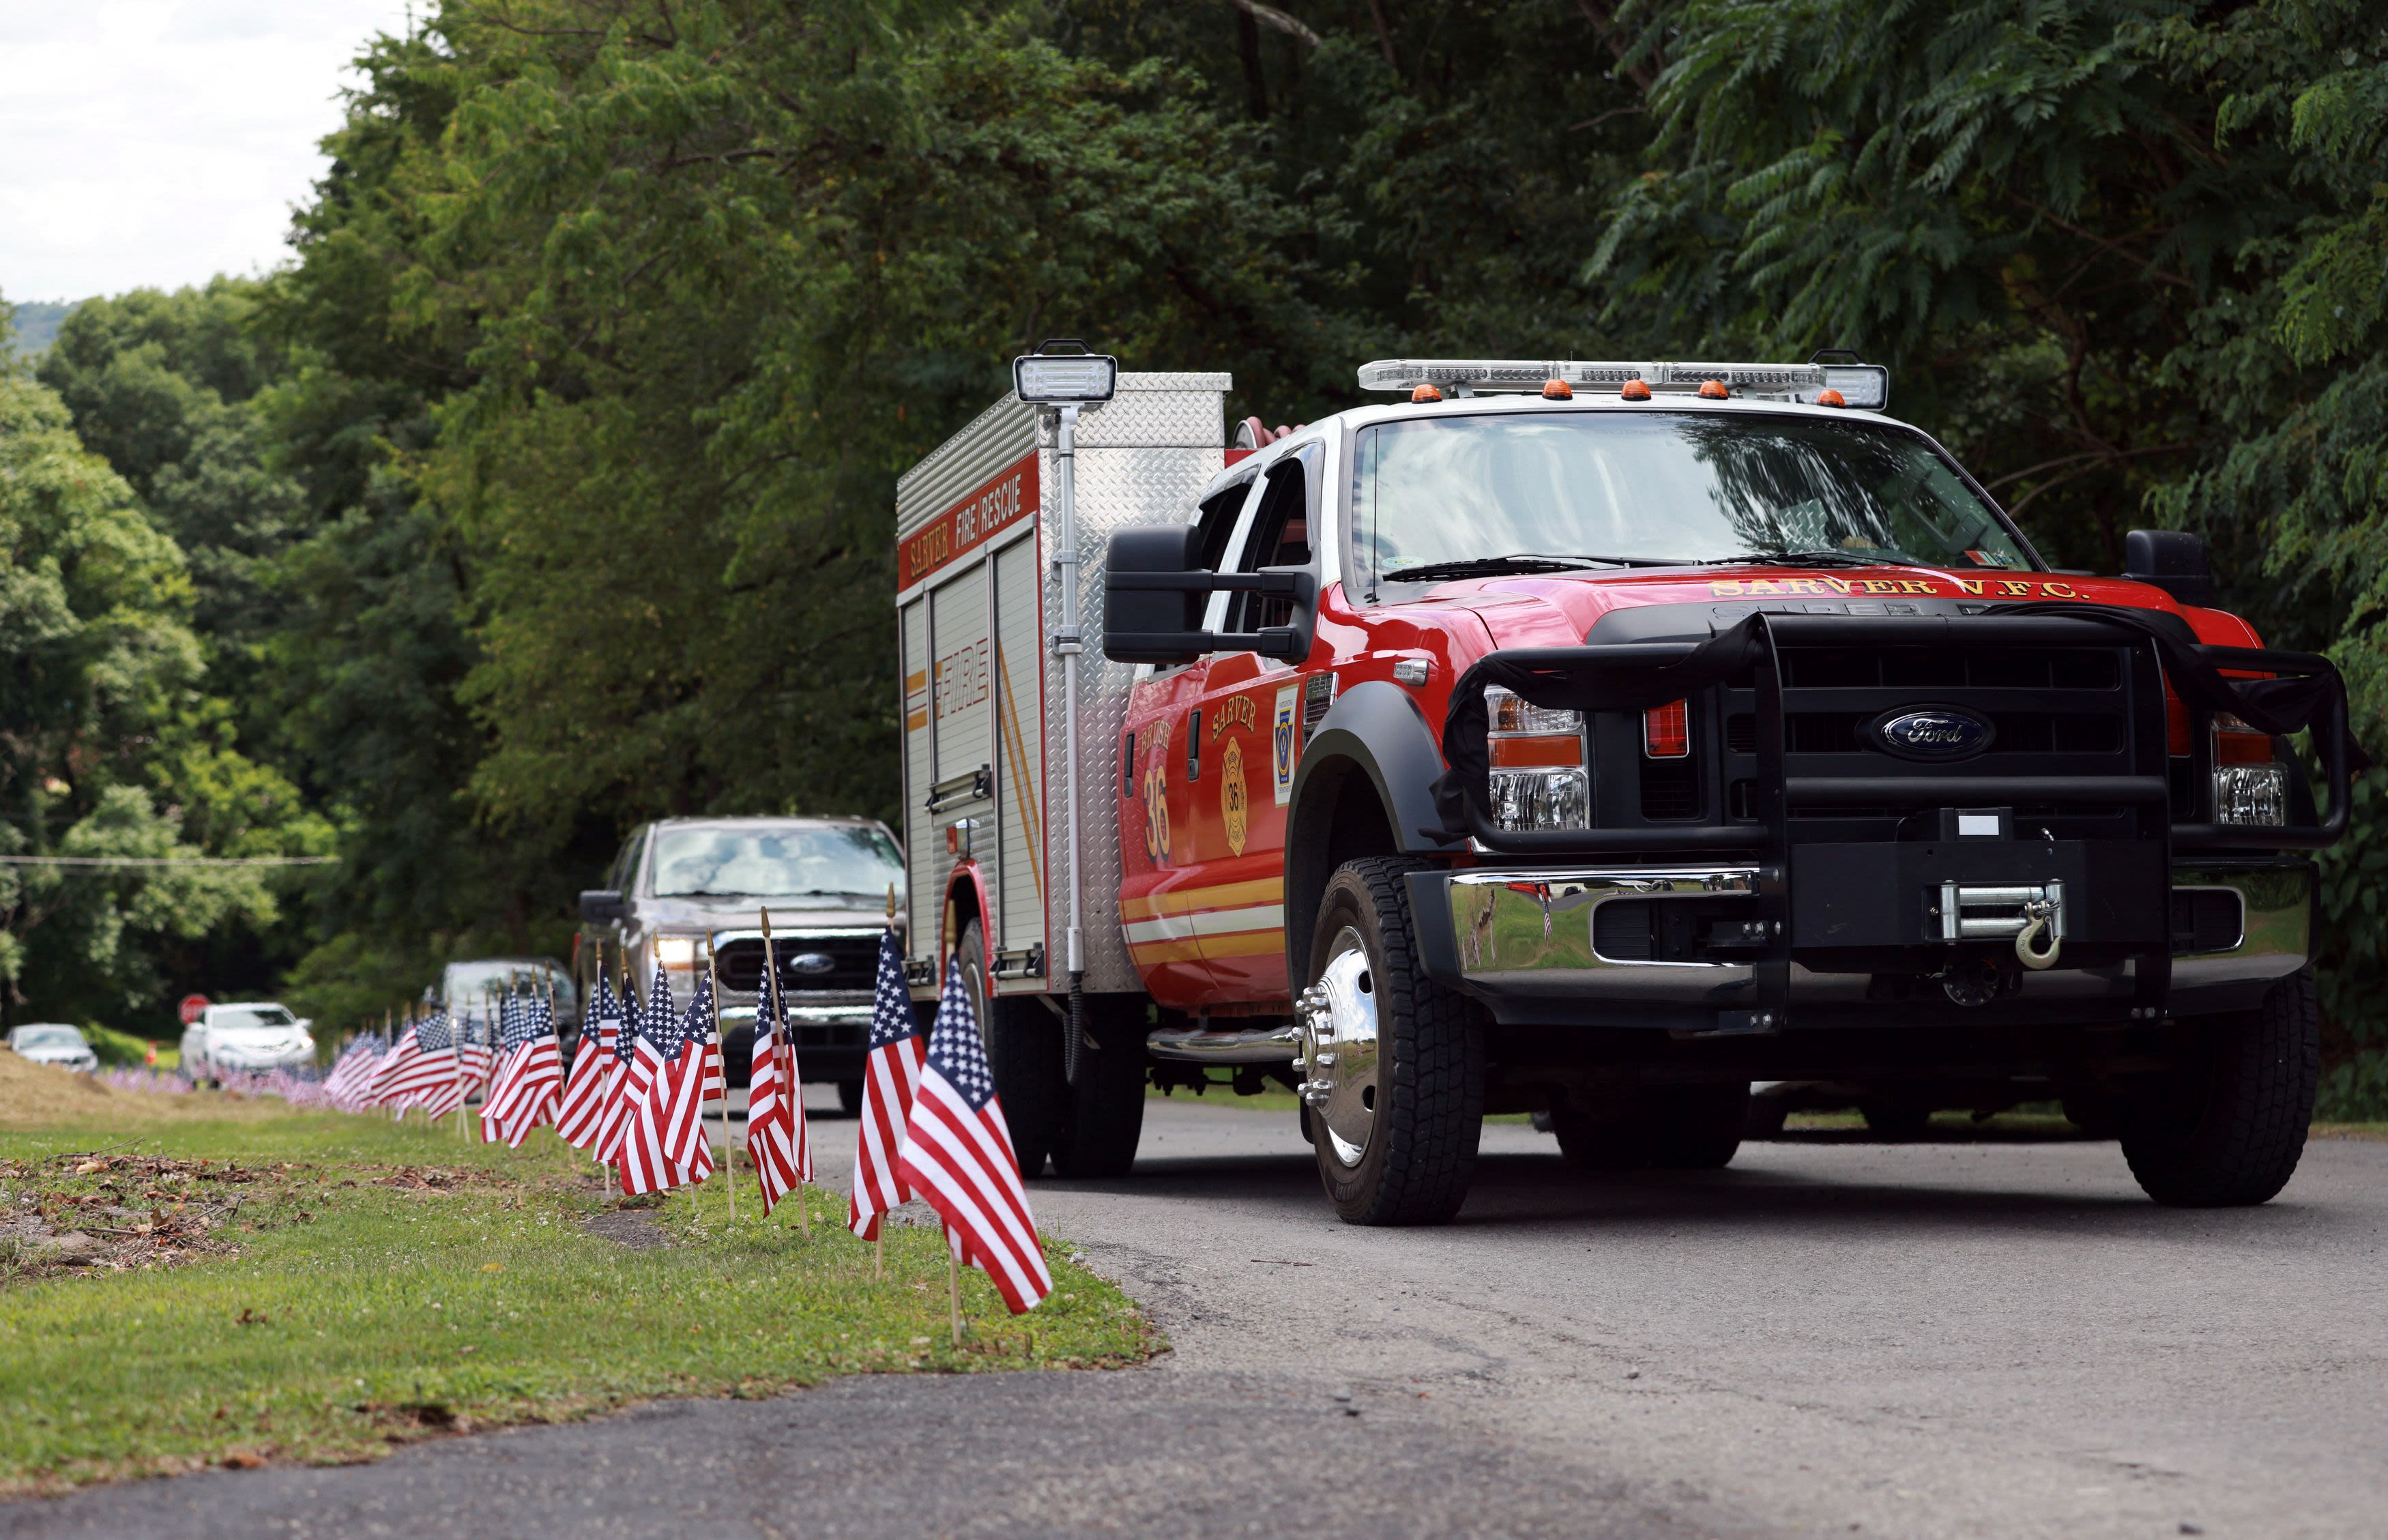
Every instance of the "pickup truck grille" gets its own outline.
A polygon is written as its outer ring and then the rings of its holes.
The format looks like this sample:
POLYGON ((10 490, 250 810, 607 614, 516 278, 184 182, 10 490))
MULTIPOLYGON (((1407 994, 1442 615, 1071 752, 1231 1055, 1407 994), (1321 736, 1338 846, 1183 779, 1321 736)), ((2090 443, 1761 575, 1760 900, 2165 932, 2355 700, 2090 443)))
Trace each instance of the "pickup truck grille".
MULTIPOLYGON (((2124 726, 2119 711, 2108 702, 2085 711, 1988 711, 1980 713, 1992 722, 1997 735, 1984 757, 2020 753, 2119 754, 2124 746, 2124 726)), ((1862 712, 1786 712, 1785 726, 1788 753, 1797 754, 1856 752, 1880 753, 1864 736, 1864 730, 1874 715, 1862 712)), ((1726 722, 1726 744, 1731 753, 1756 754, 1756 719, 1753 713, 1735 713, 1726 722)))
POLYGON ((1785 689, 1886 688, 1903 691, 1965 688, 2113 691, 2122 679, 2121 657, 2111 648, 2039 648, 1990 651, 1950 648, 1904 647, 1864 649, 1788 646, 1782 651, 1782 669, 1785 689))
MULTIPOLYGON (((875 936, 839 935, 830 936, 794 934, 773 938, 772 948, 782 990, 794 994, 819 992, 869 992, 874 987, 879 944, 875 936), (795 965, 807 957, 828 958, 831 965, 826 971, 805 972, 795 965)), ((760 987, 765 949, 759 938, 740 938, 723 943, 718 954, 717 965, 723 989, 751 995, 760 987)))
MULTIPOLYGON (((2166 774, 2159 702, 2142 703, 2152 681, 2138 678, 2128 646, 1805 646, 1792 643, 1780 649, 1786 773, 1796 777, 1930 777, 1940 774, 2066 777, 2166 774), (1868 729, 1886 714, 1931 706, 1959 708, 1988 720, 1996 731, 1988 747, 1969 759, 1931 764, 1896 757, 1876 744, 1868 729)), ((1736 821, 1759 818, 1757 694, 1752 684, 1720 688, 1709 702, 1694 704, 1694 753, 1686 759, 1661 762, 1635 753, 1640 785, 1632 809, 1645 823, 1694 817, 1706 805, 1736 821)), ((1884 838, 1912 807, 1807 808, 1793 806, 1795 820, 1830 822, 1833 837, 1884 838)), ((2057 819, 2081 836, 2091 832, 2084 821, 2111 821, 2119 808, 2076 805, 2057 819)), ((1620 713, 1614 731, 1630 733, 1640 724, 1620 713)))

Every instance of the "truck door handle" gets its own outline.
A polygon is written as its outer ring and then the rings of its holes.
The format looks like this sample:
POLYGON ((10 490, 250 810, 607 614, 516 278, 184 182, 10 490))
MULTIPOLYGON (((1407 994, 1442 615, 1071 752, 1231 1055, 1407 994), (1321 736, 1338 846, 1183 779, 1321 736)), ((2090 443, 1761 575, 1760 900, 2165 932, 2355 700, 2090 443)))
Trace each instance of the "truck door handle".
POLYGON ((1189 783, 1199 780, 1200 770, 1200 734, 1202 712, 1198 706, 1189 713, 1187 745, 1187 778, 1189 783))

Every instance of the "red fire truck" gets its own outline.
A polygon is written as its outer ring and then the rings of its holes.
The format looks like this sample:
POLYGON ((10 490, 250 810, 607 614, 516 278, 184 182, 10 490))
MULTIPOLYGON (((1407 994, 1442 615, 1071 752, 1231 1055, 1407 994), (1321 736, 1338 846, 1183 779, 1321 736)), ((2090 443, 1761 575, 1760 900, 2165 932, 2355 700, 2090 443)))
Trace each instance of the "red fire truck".
POLYGON ((2112 1128, 2144 1190, 2168 1204, 2260 1203, 2280 1190, 2299 1159, 2318 1071, 2309 852, 2342 834, 2356 746, 2338 676, 2324 658, 2264 649, 2247 623, 2216 608, 2203 544, 2178 532, 2133 531, 2121 578, 2053 571, 1985 490, 1929 436, 1887 415, 1887 371, 1832 354, 1807 364, 1393 360, 1364 366, 1359 384, 1392 399, 1287 431, 1250 420, 1226 443, 1221 375, 1120 375, 1111 361, 1039 350, 1010 395, 905 477, 898 490, 909 878, 920 996, 952 956, 976 996, 1024 1166, 1114 1175, 1133 1160, 1147 1084, 1291 1088, 1331 1203, 1353 1223, 1440 1222, 1461 1206, 1487 1113, 1536 1111, 1581 1165, 1721 1166, 1741 1139, 1753 1080, 1829 1085, 1873 1107, 1991 1107, 2046 1098, 2112 1128))

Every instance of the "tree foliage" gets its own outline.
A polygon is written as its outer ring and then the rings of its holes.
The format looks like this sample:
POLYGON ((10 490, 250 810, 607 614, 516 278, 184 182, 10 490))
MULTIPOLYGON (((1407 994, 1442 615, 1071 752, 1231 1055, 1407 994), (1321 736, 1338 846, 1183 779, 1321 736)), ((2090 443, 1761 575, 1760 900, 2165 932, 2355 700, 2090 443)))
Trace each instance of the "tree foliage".
MULTIPOLYGON (((397 978, 453 948, 560 935, 572 889, 630 821, 665 811, 891 810, 893 477, 1002 389, 1004 358, 1048 333, 1079 334, 1146 368, 1231 369, 1237 412, 1293 423, 1351 402, 1353 363, 1399 352, 1651 357, 1853 347, 1893 364, 1897 410, 1952 446, 2061 563, 2112 570, 2134 525, 2195 528, 2214 542, 2228 600, 2279 643, 2332 648, 2357 686, 2361 734, 2386 747, 2388 425, 2388 36, 2358 0, 1965 0, 1940 7, 1823 0, 1068 0, 973 6, 930 0, 451 0, 365 48, 329 176, 296 219, 292 264, 262 284, 123 299, 71 319, 45 372, 161 530, 185 548, 210 668, 237 683, 222 719, 335 826, 345 866, 311 913, 308 987, 397 978)), ((2366 835, 2331 859, 2326 898, 2339 1027, 2380 1030, 2388 936, 2367 858, 2388 814, 2386 781, 2357 799, 2366 835)))

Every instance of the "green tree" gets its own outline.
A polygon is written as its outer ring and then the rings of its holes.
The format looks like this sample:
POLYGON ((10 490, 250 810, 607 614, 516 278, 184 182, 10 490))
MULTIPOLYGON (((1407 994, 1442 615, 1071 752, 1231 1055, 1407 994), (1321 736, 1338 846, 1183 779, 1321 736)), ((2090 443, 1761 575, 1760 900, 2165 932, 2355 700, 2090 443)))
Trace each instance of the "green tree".
MULTIPOLYGON (((231 845, 246 838, 245 809, 258 799, 252 767, 212 752, 206 739, 201 651, 186 622, 192 592, 180 551, 146 515, 126 482, 78 441, 59 398, 18 370, 0 371, 0 536, 10 559, 0 578, 0 642, 11 662, 0 680, 0 845, 12 856, 188 858, 205 853, 189 836, 195 822, 231 845)), ((12 1010, 33 1001, 44 1014, 118 1021, 157 1002, 167 982, 160 961, 173 944, 205 937, 230 924, 270 925, 277 906, 254 869, 165 868, 123 871, 12 866, 0 869, 0 973, 12 1010)))

